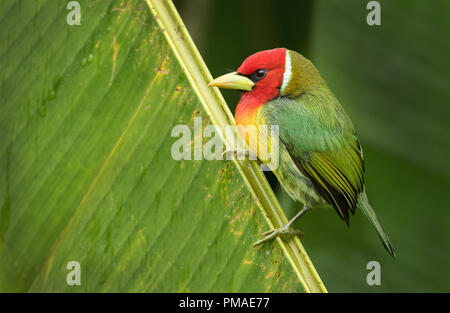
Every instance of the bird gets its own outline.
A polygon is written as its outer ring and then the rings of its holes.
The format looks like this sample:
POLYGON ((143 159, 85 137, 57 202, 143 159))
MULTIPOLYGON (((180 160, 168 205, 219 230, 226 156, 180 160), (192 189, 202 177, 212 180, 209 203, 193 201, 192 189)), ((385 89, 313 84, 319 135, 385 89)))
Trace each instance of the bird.
MULTIPOLYGON (((209 86, 241 91, 241 97, 235 109, 235 121, 238 126, 248 127, 250 125, 277 125, 279 163, 276 168, 271 169, 286 192, 295 200, 300 202, 304 205, 289 222, 280 228, 273 229, 263 234, 264 238, 258 241, 255 246, 280 236, 301 234, 291 227, 294 221, 311 209, 323 206, 332 207, 346 224, 350 227, 350 214, 354 214, 358 208, 362 211, 376 231, 384 247, 391 256, 395 257, 395 250, 370 204, 365 190, 364 165, 364 155, 357 134, 351 120, 312 62, 296 51, 285 48, 276 48, 257 52, 247 57, 236 71, 221 76, 210 82, 209 86)), ((262 159, 254 147, 248 149, 262 159)), ((269 136, 260 131, 259 136, 269 136)), ((245 135, 245 141, 249 144, 249 138, 245 135)))

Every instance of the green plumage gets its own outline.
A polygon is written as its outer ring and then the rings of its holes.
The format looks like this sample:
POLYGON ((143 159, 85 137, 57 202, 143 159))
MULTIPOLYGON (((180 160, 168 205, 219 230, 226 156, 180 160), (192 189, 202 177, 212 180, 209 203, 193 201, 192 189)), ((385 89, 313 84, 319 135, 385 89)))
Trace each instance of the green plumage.
MULTIPOLYGON (((291 97, 288 93, 265 104, 258 113, 257 119, 259 124, 274 125, 279 125, 280 149, 280 165, 274 172, 284 188, 293 198, 303 202, 309 207, 313 207, 325 204, 331 205, 342 219, 349 225, 350 216, 349 212, 354 213, 358 207, 362 210, 374 227, 388 252, 394 256, 394 251, 388 237, 383 230, 367 199, 364 187, 364 163, 362 150, 352 123, 338 101, 310 62, 305 59, 313 74, 315 83, 301 93, 291 97)), ((299 90, 295 86, 289 85, 288 89, 299 90)), ((299 58, 294 54, 291 50, 291 57, 299 58)))
MULTIPOLYGON (((265 127, 260 127, 259 138, 252 138, 259 141, 265 138, 271 151, 279 151, 279 160, 277 167, 268 162, 283 187, 291 197, 304 203, 305 207, 296 214, 286 225, 268 232, 265 238, 257 242, 257 245, 281 235, 296 234, 289 229, 293 222, 310 208, 321 206, 332 206, 340 217, 348 226, 350 222, 350 213, 354 214, 357 208, 362 210, 378 234, 384 246, 393 257, 395 253, 389 240, 367 199, 364 183, 364 164, 363 153, 351 121, 312 63, 297 52, 281 48, 257 52, 247 58, 236 72, 224 75, 211 82, 210 86, 243 90, 235 115, 237 124, 241 126, 267 126, 276 125, 277 128, 270 131, 270 136, 278 129, 279 143, 273 143, 265 127)), ((261 161, 267 160, 267 154, 253 144, 245 132, 243 135, 253 153, 257 154, 261 161)))

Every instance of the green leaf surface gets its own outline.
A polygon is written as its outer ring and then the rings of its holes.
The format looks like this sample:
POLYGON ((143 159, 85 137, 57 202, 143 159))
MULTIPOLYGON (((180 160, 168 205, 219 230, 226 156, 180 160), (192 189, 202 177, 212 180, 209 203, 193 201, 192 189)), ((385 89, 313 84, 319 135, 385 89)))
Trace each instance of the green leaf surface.
POLYGON ((0 291, 63 292, 97 291, 213 292, 286 292, 304 290, 276 241, 255 249, 251 245, 268 226, 234 162, 214 161, 176 161, 171 158, 171 147, 176 138, 171 137, 172 126, 179 124, 193 125, 194 116, 202 117, 204 126, 211 122, 167 41, 144 1, 81 1, 81 26, 69 26, 66 22, 67 10, 65 1, 24 1, 2 0, 0 6, 0 77, 1 112, 0 120, 0 291), (70 260, 81 264, 81 286, 69 286, 66 280, 70 260))

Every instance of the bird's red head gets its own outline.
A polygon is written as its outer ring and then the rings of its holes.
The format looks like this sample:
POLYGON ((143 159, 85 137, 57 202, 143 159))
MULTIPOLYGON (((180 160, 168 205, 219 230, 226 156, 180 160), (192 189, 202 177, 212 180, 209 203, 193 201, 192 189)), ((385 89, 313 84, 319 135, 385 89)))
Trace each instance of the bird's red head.
POLYGON ((242 95, 235 112, 236 122, 244 125, 252 123, 258 108, 262 106, 267 102, 279 96, 281 87, 283 82, 283 75, 285 71, 286 48, 279 48, 275 49, 261 51, 250 56, 246 59, 238 69, 237 73, 250 79, 255 84, 250 91, 243 91, 242 95))
POLYGON ((319 73, 312 63, 297 52, 283 48, 276 48, 278 49, 266 50, 254 54, 248 57, 241 65, 236 72, 220 76, 210 83, 210 86, 243 91, 241 98, 236 109, 236 122, 239 124, 248 124, 253 122, 259 107, 278 97, 283 97, 294 98, 305 92, 310 92, 325 85, 319 73))
POLYGON ((275 98, 279 95, 283 80, 283 75, 285 71, 286 49, 284 48, 279 48, 275 49, 261 51, 250 56, 244 61, 237 71, 239 74, 247 77, 255 83, 251 91, 244 92, 241 101, 249 101, 257 105, 261 105, 275 98))
POLYGON ((323 82, 318 72, 312 63, 297 52, 283 48, 277 48, 275 49, 261 51, 250 56, 243 62, 236 72, 223 75, 215 79, 210 85, 223 88, 239 90, 243 91, 241 98, 236 109, 236 122, 239 124, 247 124, 252 123, 259 108, 268 102, 278 97, 283 97, 294 98, 304 92, 311 91, 323 82))

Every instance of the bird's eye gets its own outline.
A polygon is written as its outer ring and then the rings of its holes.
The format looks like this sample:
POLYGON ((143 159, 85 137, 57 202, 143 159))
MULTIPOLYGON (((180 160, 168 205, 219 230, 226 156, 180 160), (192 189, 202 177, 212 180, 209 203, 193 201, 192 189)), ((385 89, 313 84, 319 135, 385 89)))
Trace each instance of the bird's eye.
POLYGON ((267 72, 267 70, 263 69, 259 69, 254 72, 254 73, 250 75, 250 79, 254 82, 260 81, 261 80, 266 76, 267 72))
POLYGON ((257 79, 258 78, 264 78, 266 74, 266 71, 262 69, 258 69, 256 72, 257 79))

